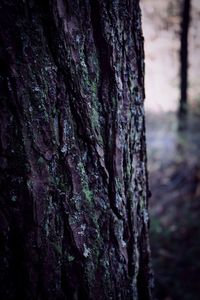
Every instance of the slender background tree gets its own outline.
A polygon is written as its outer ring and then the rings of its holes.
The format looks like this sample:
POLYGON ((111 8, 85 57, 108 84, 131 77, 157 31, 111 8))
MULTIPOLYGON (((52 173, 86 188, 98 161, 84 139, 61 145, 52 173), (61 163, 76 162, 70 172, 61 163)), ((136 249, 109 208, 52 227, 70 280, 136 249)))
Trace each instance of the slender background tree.
POLYGON ((188 36, 190 20, 191 2, 191 0, 185 0, 182 2, 182 6, 181 27, 181 34, 180 55, 180 98, 179 115, 182 116, 187 112, 187 106, 188 98, 187 100, 188 80, 188 36))
POLYGON ((146 162, 145 124, 143 107, 144 93, 144 60, 141 18, 138 0, 126 1, 66 1, 61 0, 43 1, 27 1, 1 0, 0 7, 0 161, 1 172, 0 215, 0 283, 1 299, 31 299, 35 300, 78 299, 139 299, 143 300, 152 298, 152 275, 150 266, 148 228, 148 184, 146 162))

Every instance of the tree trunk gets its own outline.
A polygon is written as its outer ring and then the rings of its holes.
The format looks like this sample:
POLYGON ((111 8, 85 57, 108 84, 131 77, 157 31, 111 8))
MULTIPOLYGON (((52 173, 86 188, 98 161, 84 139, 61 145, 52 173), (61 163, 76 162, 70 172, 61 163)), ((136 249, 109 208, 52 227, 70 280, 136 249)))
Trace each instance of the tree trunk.
POLYGON ((1 180, 0 209, 0 280, 1 300, 14 299, 49 300, 66 299, 70 300, 95 299, 101 300, 114 299, 152 299, 152 276, 149 257, 148 218, 147 206, 148 196, 145 131, 143 102, 144 96, 144 71, 143 40, 141 28, 141 18, 138 0, 125 1, 87 0, 18 1, 2 0, 0 6, 0 112, 1 116, 0 131, 1 152, 0 156, 1 180))
POLYGON ((191 0, 183 0, 182 18, 181 23, 181 35, 180 56, 180 77, 181 75, 180 90, 181 94, 179 112, 180 117, 184 115, 187 111, 187 99, 188 79, 188 35, 190 19, 190 14, 191 0))

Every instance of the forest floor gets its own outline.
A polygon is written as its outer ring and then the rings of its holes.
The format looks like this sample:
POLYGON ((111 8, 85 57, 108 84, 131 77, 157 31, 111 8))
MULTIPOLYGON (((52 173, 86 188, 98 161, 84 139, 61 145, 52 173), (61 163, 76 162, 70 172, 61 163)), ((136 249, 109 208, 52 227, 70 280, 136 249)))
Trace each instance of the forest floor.
POLYGON ((191 113, 185 122, 186 126, 184 130, 179 131, 175 113, 165 113, 158 115, 147 113, 147 137, 148 159, 150 186, 152 194, 150 201, 151 226, 150 228, 152 253, 156 287, 157 299, 162 300, 200 300, 200 149, 200 115, 197 113, 191 113))

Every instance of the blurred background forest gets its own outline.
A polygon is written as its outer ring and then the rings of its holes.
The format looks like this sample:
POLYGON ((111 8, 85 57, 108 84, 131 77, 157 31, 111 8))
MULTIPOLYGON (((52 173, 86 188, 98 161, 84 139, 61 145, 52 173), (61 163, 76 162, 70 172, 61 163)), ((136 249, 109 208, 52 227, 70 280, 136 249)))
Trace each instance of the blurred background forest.
POLYGON ((200 59, 200 0, 141 0, 143 27, 145 40, 146 70, 146 106, 147 140, 150 187, 152 194, 150 201, 151 227, 151 243, 156 285, 157 299, 173 300, 172 299, 193 300, 200 299, 200 172, 200 59), (187 69, 186 79, 184 77, 184 68, 187 69), (188 82, 188 86, 184 86, 184 81, 188 82), (181 85, 187 92, 181 91, 181 85))

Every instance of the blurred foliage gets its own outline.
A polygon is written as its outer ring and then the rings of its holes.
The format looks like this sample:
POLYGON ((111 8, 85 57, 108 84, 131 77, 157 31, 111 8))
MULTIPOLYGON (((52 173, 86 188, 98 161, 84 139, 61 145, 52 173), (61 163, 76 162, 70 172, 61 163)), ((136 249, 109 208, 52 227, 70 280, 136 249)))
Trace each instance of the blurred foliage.
POLYGON ((189 114, 183 130, 179 131, 178 121, 175 114, 151 115, 147 114, 147 141, 149 152, 150 187, 152 192, 152 197, 150 201, 151 227, 151 243, 153 262, 156 281, 156 286, 157 298, 161 300, 175 300, 179 299, 184 300, 196 300, 200 298, 200 233, 200 154, 199 150, 200 144, 200 119, 197 111, 194 113, 189 114))

